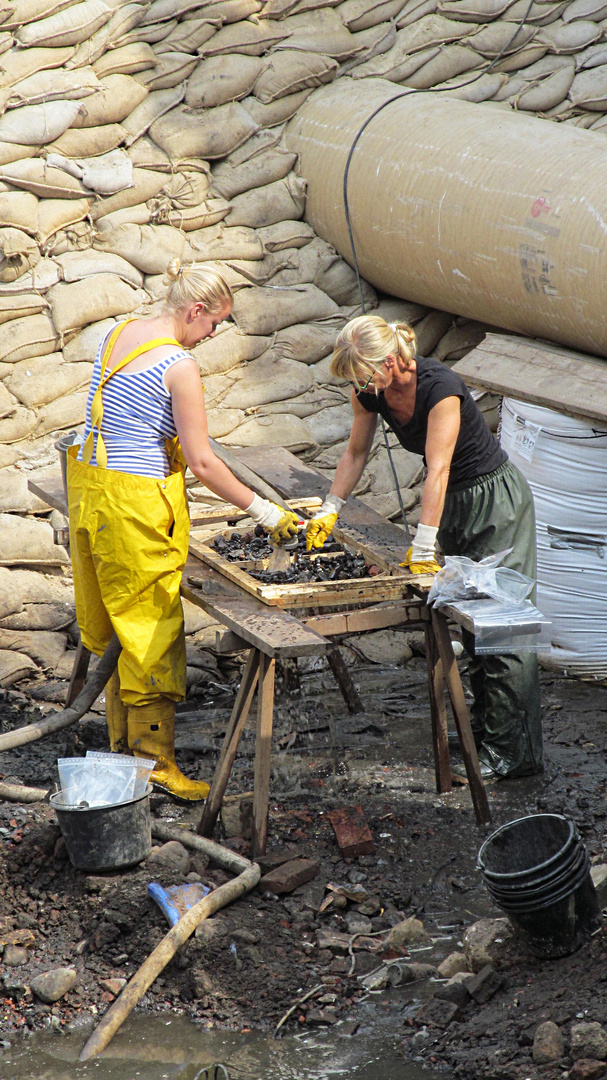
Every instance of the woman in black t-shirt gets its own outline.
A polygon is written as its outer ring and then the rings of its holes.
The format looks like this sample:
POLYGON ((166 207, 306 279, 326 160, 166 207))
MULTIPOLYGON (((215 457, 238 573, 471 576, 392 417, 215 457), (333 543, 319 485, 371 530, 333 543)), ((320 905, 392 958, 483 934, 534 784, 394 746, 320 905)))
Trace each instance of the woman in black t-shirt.
MULTIPOLYGON (((338 335, 331 363, 331 373, 352 383, 353 422, 348 446, 339 463, 329 495, 307 526, 307 548, 321 547, 334 526, 340 509, 361 478, 373 444, 378 412, 408 451, 422 455, 427 469, 422 496, 420 522, 404 561, 413 574, 437 573, 436 542, 447 555, 465 555, 476 560, 512 547, 503 564, 535 578, 535 522, 532 496, 526 481, 493 436, 460 376, 439 362, 416 356, 414 331, 405 323, 388 324, 378 316, 363 316, 350 321, 338 335)), ((474 637, 464 634, 464 643, 471 656, 469 668, 474 700, 471 714, 484 778, 527 775, 542 771, 542 760, 538 670, 535 653, 474 656, 474 637)))

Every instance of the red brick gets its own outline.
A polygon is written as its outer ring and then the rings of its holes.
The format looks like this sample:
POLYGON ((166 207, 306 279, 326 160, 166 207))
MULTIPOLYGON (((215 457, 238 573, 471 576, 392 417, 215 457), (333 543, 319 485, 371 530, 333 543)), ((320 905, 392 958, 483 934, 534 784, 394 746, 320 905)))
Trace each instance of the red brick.
POLYGON ((345 807, 334 811, 330 811, 328 815, 336 835, 338 846, 345 859, 373 853, 374 847, 373 838, 367 823, 361 806, 345 807))
POLYGON ((296 859, 279 865, 261 878, 258 886, 260 890, 279 894, 288 893, 311 880, 317 875, 321 867, 317 860, 305 859, 296 859))
POLYGON ((607 1065, 605 1062, 591 1059, 581 1059, 576 1061, 569 1072, 570 1080, 596 1080, 596 1078, 603 1077, 607 1071, 607 1065))

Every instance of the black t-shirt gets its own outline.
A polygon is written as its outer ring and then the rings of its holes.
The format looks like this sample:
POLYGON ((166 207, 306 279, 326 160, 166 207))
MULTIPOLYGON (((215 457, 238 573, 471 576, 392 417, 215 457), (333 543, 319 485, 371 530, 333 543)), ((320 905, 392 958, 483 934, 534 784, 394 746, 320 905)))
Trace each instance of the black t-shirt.
POLYGON ((393 431, 404 448, 425 458, 425 453, 429 411, 440 401, 448 397, 457 396, 460 400, 460 428, 450 468, 449 487, 491 472, 508 460, 507 455, 488 428, 467 387, 459 375, 434 359, 416 357, 417 379, 415 406, 411 420, 405 424, 399 423, 392 415, 382 393, 357 392, 358 400, 367 411, 380 414, 393 431))

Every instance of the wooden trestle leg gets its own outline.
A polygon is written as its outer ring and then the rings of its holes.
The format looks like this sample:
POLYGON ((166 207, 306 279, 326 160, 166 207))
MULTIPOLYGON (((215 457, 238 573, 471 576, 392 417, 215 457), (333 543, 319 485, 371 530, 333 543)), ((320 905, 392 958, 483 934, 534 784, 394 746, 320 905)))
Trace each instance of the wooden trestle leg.
POLYGON ((260 652, 259 667, 258 707, 254 777, 254 788, 251 857, 253 860, 266 853, 270 778, 275 674, 275 660, 260 652))
POLYGON ((348 670, 337 645, 327 653, 327 660, 330 668, 337 682, 349 712, 352 713, 359 713, 364 711, 364 706, 357 689, 348 670))
POLYGON ((79 640, 75 656, 66 699, 66 709, 70 706, 83 688, 87 676, 91 653, 79 640))
POLYGON ((249 712, 258 679, 261 653, 256 648, 251 648, 245 665, 241 682, 226 731, 222 748, 200 823, 197 830, 199 834, 208 838, 212 837, 223 798, 249 712))
POLYGON ((462 685, 448 629, 447 619, 443 613, 431 608, 431 626, 449 695, 460 742, 477 822, 480 826, 491 822, 491 816, 486 791, 481 777, 479 762, 462 685))
POLYGON ((437 792, 444 793, 452 790, 452 786, 445 700, 445 685, 442 661, 439 655, 431 620, 430 609, 426 608, 427 615, 424 624, 432 732, 432 738, 437 792))

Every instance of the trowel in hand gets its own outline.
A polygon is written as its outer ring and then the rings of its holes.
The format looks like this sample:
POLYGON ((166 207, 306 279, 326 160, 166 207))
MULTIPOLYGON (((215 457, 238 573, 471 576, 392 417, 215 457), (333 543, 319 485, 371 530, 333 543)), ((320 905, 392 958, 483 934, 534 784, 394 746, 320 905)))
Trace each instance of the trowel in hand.
POLYGON ((292 554, 297 548, 298 544, 298 534, 295 535, 281 544, 272 543, 273 551, 269 558, 267 569, 271 573, 287 571, 290 567, 292 554))

